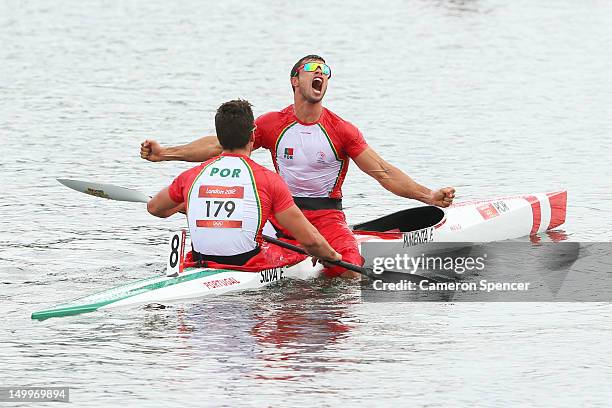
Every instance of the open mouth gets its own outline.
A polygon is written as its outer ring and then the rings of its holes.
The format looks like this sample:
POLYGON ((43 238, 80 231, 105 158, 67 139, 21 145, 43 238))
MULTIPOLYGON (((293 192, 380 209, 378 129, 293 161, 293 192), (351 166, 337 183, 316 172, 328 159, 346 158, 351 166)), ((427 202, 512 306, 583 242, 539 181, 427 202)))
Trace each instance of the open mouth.
POLYGON ((312 82, 312 86, 314 90, 318 93, 320 93, 322 90, 323 82, 322 78, 318 77, 315 77, 312 82))

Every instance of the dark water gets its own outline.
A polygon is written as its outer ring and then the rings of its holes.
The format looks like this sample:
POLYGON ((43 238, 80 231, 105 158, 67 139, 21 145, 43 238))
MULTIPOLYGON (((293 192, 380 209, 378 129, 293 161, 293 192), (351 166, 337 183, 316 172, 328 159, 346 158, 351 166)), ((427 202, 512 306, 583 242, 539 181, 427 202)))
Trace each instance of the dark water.
MULTIPOLYGON (((54 180, 59 177, 89 179, 155 192, 188 166, 184 163, 151 164, 138 159, 139 142, 150 137, 168 144, 184 143, 212 131, 214 110, 221 102, 238 97, 250 99, 257 115, 292 103, 287 73, 298 57, 313 52, 324 55, 334 72, 326 99, 329 108, 359 126, 372 148, 427 186, 455 185, 460 199, 569 189, 568 220, 563 229, 571 241, 611 241, 609 187, 612 90, 611 76, 612 4, 607 1, 419 1, 377 2, 181 2, 0 2, 0 173, 2 226, 0 232, 1 385, 71 385, 71 399, 79 406, 114 406, 121 401, 136 406, 195 405, 199 406, 380 405, 452 406, 471 405, 606 406, 611 394, 610 304, 604 303, 364 303, 357 283, 309 282, 159 310, 126 310, 38 322, 29 321, 33 310, 162 271, 167 233, 183 227, 182 219, 157 220, 147 214, 143 205, 98 200, 66 189, 54 180)), ((344 186, 348 220, 357 223, 416 203, 394 197, 353 168, 344 186)), ((256 152, 253 159, 269 164, 268 152, 256 152)))

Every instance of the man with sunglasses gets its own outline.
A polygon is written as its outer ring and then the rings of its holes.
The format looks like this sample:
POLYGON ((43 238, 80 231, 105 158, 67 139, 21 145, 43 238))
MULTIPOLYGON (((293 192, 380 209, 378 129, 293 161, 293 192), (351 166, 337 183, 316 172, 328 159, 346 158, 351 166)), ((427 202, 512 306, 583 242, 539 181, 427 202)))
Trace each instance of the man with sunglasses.
MULTIPOLYGON (((361 133, 355 126, 323 107, 322 103, 332 71, 321 56, 309 55, 300 59, 291 70, 290 79, 294 95, 294 103, 280 111, 267 113, 257 118, 254 148, 263 147, 271 151, 273 163, 278 173, 288 185, 296 203, 309 221, 313 224, 346 262, 363 264, 356 241, 346 222, 342 207, 342 194, 341 187, 348 169, 349 159, 353 160, 361 170, 374 178, 386 189, 399 196, 418 200, 431 205, 446 207, 452 203, 455 189, 448 187, 433 191, 417 183, 399 169, 382 159, 365 141, 361 133)), ((203 161, 218 154, 220 148, 216 136, 208 136, 182 146, 162 148, 156 141, 147 140, 141 144, 141 157, 151 161, 175 160, 194 161, 203 161)), ((325 269, 328 276, 352 275, 339 267, 325 269)), ((279 228, 282 234, 289 235, 283 229, 279 228)))
POLYGON ((303 256, 276 246, 261 246, 261 235, 263 227, 272 214, 280 225, 290 230, 291 234, 311 255, 324 260, 341 260, 341 255, 334 250, 315 228, 307 220, 295 204, 286 185, 277 174, 252 161, 249 157, 254 143, 254 119, 250 104, 242 99, 222 103, 214 117, 218 141, 222 147, 222 153, 179 175, 170 186, 162 190, 148 202, 147 209, 153 215, 164 218, 184 209, 186 211, 193 249, 191 253, 191 260, 207 262, 211 266, 236 265, 257 270, 272 268, 294 264, 304 259, 303 256))

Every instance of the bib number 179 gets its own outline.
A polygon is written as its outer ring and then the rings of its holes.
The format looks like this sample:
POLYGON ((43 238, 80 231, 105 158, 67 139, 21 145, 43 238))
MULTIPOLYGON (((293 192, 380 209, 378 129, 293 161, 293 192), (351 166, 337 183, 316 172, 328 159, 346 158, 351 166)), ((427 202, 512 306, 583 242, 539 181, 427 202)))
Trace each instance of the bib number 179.
POLYGON ((181 232, 172 234, 169 240, 169 248, 170 252, 168 256, 167 261, 166 276, 176 276, 183 272, 184 254, 184 250, 186 235, 186 231, 182 230, 181 232))

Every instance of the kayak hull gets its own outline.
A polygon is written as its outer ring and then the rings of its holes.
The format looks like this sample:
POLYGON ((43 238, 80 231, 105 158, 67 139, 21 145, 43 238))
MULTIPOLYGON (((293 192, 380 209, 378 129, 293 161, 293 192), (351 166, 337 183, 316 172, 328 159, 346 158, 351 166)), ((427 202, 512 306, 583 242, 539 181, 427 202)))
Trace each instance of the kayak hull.
MULTIPOLYGON (((567 192, 559 192, 507 197, 458 203, 444 210, 431 206, 419 207, 402 211, 364 223, 353 226, 354 233, 360 246, 366 242, 393 241, 404 247, 414 247, 415 253, 427 253, 427 245, 433 242, 487 242, 511 239, 534 234, 558 227, 565 221, 567 192)), ((54 317, 68 316, 92 312, 98 310, 157 303, 169 304, 239 291, 259 289, 277 283, 285 278, 300 279, 309 279, 321 276, 322 266, 318 264, 314 266, 308 258, 294 265, 253 272, 247 272, 228 269, 188 268, 177 277, 157 276, 144 279, 91 295, 45 310, 34 312, 31 319, 42 320, 54 317)))
POLYGON ((405 246, 422 246, 432 242, 488 242, 512 239, 535 234, 556 228, 565 222, 566 215, 567 191, 552 192, 461 202, 444 209, 431 206, 419 207, 402 211, 364 223, 353 226, 354 232, 359 236, 367 236, 374 232, 381 238, 404 238, 405 246))
POLYGON ((323 267, 319 265, 313 266, 310 258, 291 266, 267 269, 257 272, 246 272, 227 269, 197 268, 187 268, 181 275, 174 277, 170 277, 163 275, 147 278, 77 299, 50 309, 34 312, 31 317, 36 320, 43 320, 54 317, 61 317, 93 312, 99 310, 157 303, 170 304, 206 297, 225 294, 231 292, 258 289, 275 284, 286 278, 306 280, 320 276, 323 267))

